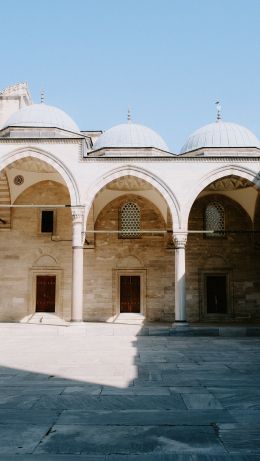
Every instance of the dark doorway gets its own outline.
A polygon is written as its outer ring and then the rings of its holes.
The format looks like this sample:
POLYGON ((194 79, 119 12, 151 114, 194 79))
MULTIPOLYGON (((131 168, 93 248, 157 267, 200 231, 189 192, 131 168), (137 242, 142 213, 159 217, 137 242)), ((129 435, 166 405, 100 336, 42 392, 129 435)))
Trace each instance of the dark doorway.
POLYGON ((120 313, 140 313, 140 276, 120 276, 120 313))
POLYGON ((56 276, 47 276, 36 276, 36 312, 55 312, 55 302, 56 280, 56 276))
POLYGON ((228 306, 227 297, 227 276, 223 274, 219 275, 206 275, 206 282, 207 314, 226 314, 228 306))

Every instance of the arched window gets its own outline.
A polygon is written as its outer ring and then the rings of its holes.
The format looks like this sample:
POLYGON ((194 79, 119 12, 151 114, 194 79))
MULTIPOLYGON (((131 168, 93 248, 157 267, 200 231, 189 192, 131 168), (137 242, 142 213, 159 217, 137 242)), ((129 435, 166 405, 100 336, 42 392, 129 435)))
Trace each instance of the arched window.
POLYGON ((126 202, 120 210, 120 237, 126 239, 140 238, 141 236, 140 230, 141 220, 141 215, 139 207, 135 203, 131 202, 126 202))
POLYGON ((216 238, 222 237, 224 236, 225 226, 225 211, 223 206, 220 202, 216 201, 213 201, 208 203, 205 210, 205 226, 205 230, 211 230, 215 231, 214 233, 210 233, 206 234, 208 238, 209 237, 216 238))

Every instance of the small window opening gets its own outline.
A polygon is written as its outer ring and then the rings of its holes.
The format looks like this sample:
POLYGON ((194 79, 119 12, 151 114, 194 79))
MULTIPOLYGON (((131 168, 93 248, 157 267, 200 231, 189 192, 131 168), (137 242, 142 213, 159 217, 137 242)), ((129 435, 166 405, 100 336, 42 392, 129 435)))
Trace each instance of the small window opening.
POLYGON ((54 214, 53 210, 42 210, 41 219, 41 232, 44 233, 53 233, 54 225, 54 214))

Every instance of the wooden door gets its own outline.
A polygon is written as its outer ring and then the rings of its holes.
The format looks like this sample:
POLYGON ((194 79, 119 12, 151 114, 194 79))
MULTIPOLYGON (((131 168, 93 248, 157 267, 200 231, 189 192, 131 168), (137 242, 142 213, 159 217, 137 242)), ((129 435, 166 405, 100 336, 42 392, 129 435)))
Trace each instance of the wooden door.
POLYGON ((55 302, 56 280, 56 276, 48 276, 45 275, 41 276, 36 276, 36 312, 55 312, 55 302))
POLYGON ((140 276, 120 276, 120 313, 140 313, 140 276))
POLYGON ((226 314, 228 305, 227 298, 227 275, 206 275, 206 285, 207 307, 207 314, 226 314))

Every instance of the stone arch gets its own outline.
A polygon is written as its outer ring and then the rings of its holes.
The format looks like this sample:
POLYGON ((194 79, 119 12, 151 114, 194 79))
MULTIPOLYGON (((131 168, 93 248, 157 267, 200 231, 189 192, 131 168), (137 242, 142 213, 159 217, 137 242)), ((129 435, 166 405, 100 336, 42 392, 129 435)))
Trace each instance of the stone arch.
POLYGON ((203 260, 202 267, 204 269, 209 269, 214 268, 214 269, 218 268, 218 269, 227 267, 228 265, 228 263, 225 257, 217 252, 216 254, 208 256, 206 254, 203 260))
POLYGON ((143 268, 143 262, 134 254, 119 257, 118 262, 117 260, 116 267, 119 268, 124 268, 122 269, 128 268, 132 269, 133 268, 143 268))
POLYGON ((193 205, 195 201, 201 192, 209 185, 213 182, 219 179, 232 175, 241 177, 248 180, 254 184, 258 187, 260 186, 260 177, 256 172, 242 166, 236 165, 226 165, 211 171, 201 178, 199 182, 194 186, 190 193, 184 209, 183 218, 183 223, 184 227, 188 225, 188 221, 190 212, 193 205))
POLYGON ((71 201, 71 205, 76 206, 80 204, 80 195, 78 187, 75 179, 67 167, 59 159, 55 157, 50 153, 41 149, 33 147, 26 147, 17 149, 9 153, 2 158, 0 165, 0 171, 2 170, 12 163, 16 161, 27 157, 31 157, 36 158, 50 165, 62 176, 69 191, 71 201))
POLYGON ((34 260, 33 267, 43 266, 41 267, 56 267, 58 264, 57 259, 50 254, 43 254, 37 258, 35 262, 34 260))
POLYGON ((173 193, 167 185, 158 177, 152 173, 142 168, 134 166, 128 165, 110 171, 106 174, 99 178, 95 183, 91 185, 86 194, 86 204, 85 225, 86 227, 87 218, 92 205, 95 198, 98 192, 108 184, 114 180, 118 179, 124 176, 134 176, 143 180, 147 182, 153 186, 157 191, 161 193, 167 204, 170 210, 172 218, 173 224, 173 228, 177 230, 181 229, 181 216, 179 203, 177 199, 173 193))

